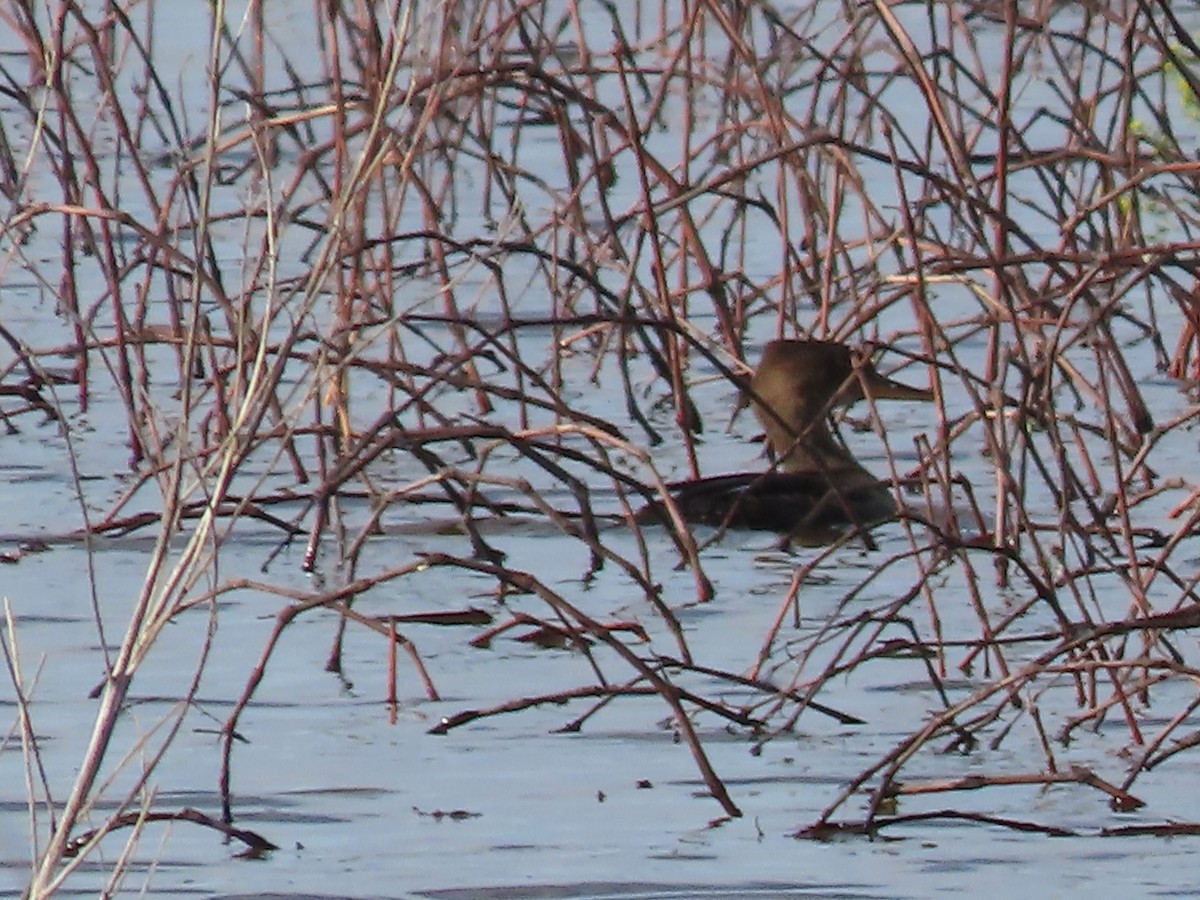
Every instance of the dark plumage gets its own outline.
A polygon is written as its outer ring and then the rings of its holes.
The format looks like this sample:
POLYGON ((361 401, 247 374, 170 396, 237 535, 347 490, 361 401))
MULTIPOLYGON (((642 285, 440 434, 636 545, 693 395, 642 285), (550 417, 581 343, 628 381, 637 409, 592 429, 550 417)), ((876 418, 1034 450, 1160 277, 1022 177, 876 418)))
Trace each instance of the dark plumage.
MULTIPOLYGON (((684 520, 707 525, 781 532, 803 542, 826 540, 849 527, 865 527, 895 516, 896 508, 890 487, 863 468, 831 434, 825 419, 832 408, 866 398, 932 400, 931 392, 905 385, 880 375, 865 357, 840 344, 825 341, 791 340, 769 343, 751 383, 751 404, 766 432, 767 440, 777 462, 775 471, 722 475, 668 485, 671 496, 684 520)), ((640 522, 666 522, 669 516, 663 503, 654 501, 639 513, 640 522)))

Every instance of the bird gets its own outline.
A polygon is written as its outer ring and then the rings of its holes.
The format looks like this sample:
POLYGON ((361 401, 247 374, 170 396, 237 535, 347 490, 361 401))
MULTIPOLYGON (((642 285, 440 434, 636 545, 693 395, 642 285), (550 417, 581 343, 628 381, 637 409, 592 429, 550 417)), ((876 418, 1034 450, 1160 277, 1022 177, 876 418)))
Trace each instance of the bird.
MULTIPOLYGON (((880 374, 865 354, 838 342, 812 339, 782 339, 769 342, 749 384, 748 400, 763 429, 776 465, 769 471, 726 474, 667 484, 673 504, 685 521, 717 527, 772 531, 804 543, 826 543, 850 529, 863 529, 894 517, 898 511, 891 487, 866 470, 832 434, 826 419, 832 409, 866 399, 934 400, 932 391, 903 384, 880 374)), ((664 522, 670 519, 665 502, 656 499, 637 513, 640 522, 664 522)))

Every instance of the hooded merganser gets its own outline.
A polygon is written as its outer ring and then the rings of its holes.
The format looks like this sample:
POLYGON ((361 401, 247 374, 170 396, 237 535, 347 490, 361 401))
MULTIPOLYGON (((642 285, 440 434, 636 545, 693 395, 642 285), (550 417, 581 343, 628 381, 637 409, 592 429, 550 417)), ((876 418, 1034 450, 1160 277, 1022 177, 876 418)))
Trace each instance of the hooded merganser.
MULTIPOLYGON (((862 528, 893 517, 898 511, 890 486, 864 469, 830 432, 826 418, 831 409, 865 399, 933 400, 931 391, 906 385, 881 375, 864 355, 838 343, 816 340, 777 340, 768 344, 750 384, 750 401, 777 464, 771 472, 739 473, 674 483, 668 486, 676 507, 686 521, 716 526, 777 531, 803 542, 826 542, 848 527, 862 528)), ((668 517, 663 503, 654 501, 637 515, 640 522, 662 522, 668 517)))

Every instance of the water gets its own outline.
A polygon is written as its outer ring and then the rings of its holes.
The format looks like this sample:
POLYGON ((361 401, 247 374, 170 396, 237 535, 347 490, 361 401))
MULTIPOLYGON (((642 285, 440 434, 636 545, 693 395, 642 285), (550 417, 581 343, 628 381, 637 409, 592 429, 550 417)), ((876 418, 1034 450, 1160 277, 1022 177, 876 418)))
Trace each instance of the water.
MULTIPOLYGON (((392 306, 359 332, 363 357, 413 367, 350 373, 352 427, 362 431, 399 406, 402 425, 527 428, 547 455, 588 486, 609 560, 597 572, 588 545, 535 511, 481 522, 478 537, 543 593, 502 592, 448 504, 373 503, 430 475, 430 466, 403 448, 380 453, 341 502, 315 550, 316 573, 304 571, 307 532, 290 540, 264 519, 219 520, 194 584, 142 659, 102 769, 106 785, 78 831, 103 824, 134 792, 158 813, 192 809, 220 818, 221 731, 244 698, 230 764, 233 819, 280 848, 253 860, 218 832, 190 822, 149 822, 114 888, 183 897, 896 898, 986 892, 989 896, 1190 895, 1197 879, 1195 838, 1105 838, 1102 828, 1193 820, 1189 754, 1172 756, 1129 787, 1146 806, 1117 814, 1094 786, 1020 782, 1078 765, 1119 786, 1139 752, 1128 722, 1166 750, 1187 733, 1189 632, 1169 632, 1181 676, 1155 686, 1147 703, 1130 684, 1098 727, 1071 727, 1089 689, 1103 703, 1114 691, 1095 652, 1061 654, 1036 678, 981 699, 962 718, 995 714, 972 749, 951 751, 945 734, 915 753, 898 776, 911 789, 888 813, 977 812, 987 822, 937 816, 883 829, 874 839, 796 840, 861 773, 879 765, 948 705, 964 702, 1059 643, 1058 621, 1016 565, 1003 588, 985 550, 955 551, 919 525, 892 523, 874 532, 875 546, 782 549, 771 535, 730 533, 700 552, 711 602, 662 527, 633 534, 606 466, 641 477, 686 477, 690 467, 667 389, 642 353, 629 361, 629 391, 663 444, 632 420, 614 353, 597 362, 575 323, 504 331, 505 309, 533 318, 578 310, 537 280, 532 257, 506 258, 504 303, 491 270, 461 264, 455 284, 470 324, 502 334, 478 362, 493 409, 436 367, 460 344, 452 325, 415 318, 442 309, 443 285, 427 274, 395 280, 392 306), (284 610, 358 579, 379 579, 354 598, 357 616, 476 612, 491 624, 400 623, 438 694, 431 700, 416 665, 400 652, 390 711, 387 639, 351 620, 336 675, 325 670, 342 617, 319 607, 298 615, 270 642, 284 610), (685 734, 638 664, 713 706, 685 702, 705 757, 742 815, 731 818, 709 791, 685 734), (526 641, 539 622, 561 625, 577 611, 615 630, 583 649, 526 641), (737 679, 751 675, 800 693, 829 672, 809 710, 737 679), (984 630, 1027 606, 995 650, 972 654, 984 630), (936 784, 967 777, 1012 779, 972 791, 934 792, 936 784), (584 460, 555 456, 550 428, 577 425, 563 441, 584 460), (580 434, 582 414, 617 427, 620 437, 580 434), (1000 820, 1073 830, 1060 838, 1000 826, 1000 820), (657 586, 683 637, 652 602, 638 578, 657 586), (432 728, 469 710, 491 712, 440 735, 432 728), (543 408, 506 401, 505 388, 545 401, 543 408), (426 565, 431 553, 462 559, 463 565, 426 565), (506 624, 484 647, 471 642, 506 624)), ((148 469, 130 473, 127 408, 112 374, 97 378, 85 412, 70 386, 53 391, 67 428, 26 413, 0 442, 1 592, 14 623, 2 633, 20 669, 0 690, 11 729, 0 751, 0 895, 17 897, 78 772, 100 704, 90 696, 117 652, 156 551, 157 524, 84 540, 79 526, 102 519, 148 469), (34 744, 22 744, 14 684, 27 696, 34 744)), ((1078 373, 1108 385, 1098 357, 1070 324, 1059 333, 1074 369, 1052 368, 1056 418, 1047 423, 973 416, 990 394, 975 381, 987 355, 986 306, 966 284, 931 281, 932 303, 959 367, 907 366, 896 376, 915 384, 940 376, 944 419, 913 403, 857 411, 842 433, 872 471, 948 472, 961 483, 912 506, 978 537, 970 496, 991 528, 1000 476, 990 428, 1084 473, 1086 451, 1102 496, 1121 482, 1101 402, 1068 391, 1078 373)), ((1131 508, 1132 524, 1179 537, 1164 548, 1126 544, 1063 522, 1048 478, 1016 453, 1020 508, 1048 531, 1020 535, 1018 555, 1074 621, 1123 619, 1135 609, 1135 575, 1158 613, 1184 603, 1198 554, 1192 536, 1166 513, 1188 495, 1194 451, 1189 402, 1138 328, 1119 322, 1113 330, 1157 423, 1182 422, 1154 437, 1151 462, 1166 490, 1131 508)), ((312 363, 334 314, 299 288, 317 254, 302 216, 281 234, 276 293, 262 288, 250 251, 266 231, 261 218, 221 223, 214 246, 230 294, 263 316, 268 297, 286 311, 263 330, 278 341, 297 319, 312 329, 281 378, 282 417, 299 425, 328 388, 312 363)), ((62 233, 46 224, 23 249, 7 245, 0 322, 47 361, 72 335, 54 294, 62 233)), ((751 417, 730 415, 737 391, 699 356, 688 371, 706 428, 695 449, 706 474, 762 465, 751 417)), ((523 484, 560 511, 579 508, 564 482, 507 445, 476 440, 477 460, 453 442, 435 445, 440 462, 480 476, 495 499, 532 506, 523 484)), ((244 460, 232 489, 270 498, 269 514, 312 527, 308 493, 272 442, 244 460)), ((165 80, 193 117, 206 107, 206 19, 158 32, 165 80)), ((832 331, 924 349, 912 306, 891 302, 858 334, 863 305, 833 306, 832 331)), ((173 346, 147 348, 150 377, 141 408, 166 436, 180 419, 173 346)), ((109 834, 62 890, 92 897, 113 877, 131 829, 109 834)), ((749 236, 743 256, 725 263, 757 286, 776 278, 795 241, 749 236)), ((286 144, 272 186, 240 180, 213 192, 216 211, 240 211, 283 185, 304 153, 286 144)), ((525 138, 511 158, 556 185, 564 172, 560 140, 525 138)), ((750 301, 745 356, 752 363, 781 316, 767 287, 750 301)), ((496 228, 465 202, 483 176, 463 163, 453 226, 469 234, 496 228)), ((267 23, 284 47, 316 47, 309 7, 267 23)), ((645 144, 664 157, 677 150, 683 107, 671 102, 645 144)), ((383 199, 364 216, 371 235, 424 227, 410 205, 389 221, 383 199)), ((640 207, 640 181, 626 168, 605 199, 619 212, 640 207)), ((724 363, 712 308, 695 301, 691 324, 724 363)), ((611 289, 648 270, 647 262, 612 259, 600 283, 611 289)), ((160 482, 149 477, 120 514, 158 511, 160 482)), ((819 5, 809 26, 826 42, 839 32, 834 5, 819 5)), ((0 109, 6 129, 29 140, 28 114, 9 98, 0 109)), ((302 83, 325 77, 317 52, 289 54, 302 83)), ((150 325, 169 319, 162 272, 149 292, 150 325)), ((1014 212, 1039 240, 1059 240, 1045 218, 1019 206, 1014 212)), ((861 819, 870 799, 865 789, 844 800, 833 821, 861 819)), ((1173 337, 1184 321, 1154 287, 1161 331, 1173 337)), ((1033 77, 1016 106, 1028 112, 1055 95, 1033 77)), ((43 164, 27 185, 33 197, 54 197, 55 177, 43 164)), ((895 174, 879 164, 866 195, 893 197, 895 174)), ((79 276, 92 303, 107 287, 86 261, 79 276)), ((167 555, 180 560, 198 523, 186 518, 167 555)), ((635 216, 617 229, 624 247, 634 247, 645 224, 635 216)), ((1162 645, 1150 646, 1146 677, 1166 672, 1162 645)), ((332 137, 329 120, 314 119, 310 146, 332 137)), ((388 121, 401 132, 420 116, 407 106, 388 121)), ((1060 134, 1042 118, 1030 137, 1050 143, 1060 134)), ((755 174, 744 189, 769 197, 770 177, 755 174)), ((839 258, 829 292, 854 282, 839 258)), ((1028 332, 1011 329, 1005 341, 1045 347, 1028 332)), ((301 192, 319 205, 324 196, 310 173, 301 192)), ((289 84, 276 55, 268 88, 289 84)), ((557 185, 532 214, 558 210, 557 185)), ((888 98, 909 103, 919 95, 903 83, 888 98)), ((863 213, 861 197, 847 199, 845 222, 863 213)), ((1013 365, 1004 393, 1028 387, 1013 365)), ((204 309, 220 327, 222 309, 206 293, 204 309)), ((716 247, 724 218, 700 229, 716 247)), ((154 170, 164 190, 176 173, 166 164, 154 170)), ((1143 637, 1131 635, 1121 651, 1136 658, 1143 637)), ((99 302, 96 329, 103 335, 111 309, 99 302)), ((188 440, 211 439, 193 415, 188 440)), ((800 323, 813 327, 819 313, 801 304, 800 323)), ((134 97, 139 79, 126 75, 117 86, 134 97)), ((94 368, 114 359, 110 348, 92 353, 94 368)), ((102 115, 95 126, 103 144, 113 124, 102 115)), ((599 202, 584 217, 603 232, 599 202)), ((728 44, 712 29, 709 56, 728 44)), ((129 172, 112 176, 137 197, 129 172)), ((1014 197, 1037 186, 1020 175, 1014 197)))

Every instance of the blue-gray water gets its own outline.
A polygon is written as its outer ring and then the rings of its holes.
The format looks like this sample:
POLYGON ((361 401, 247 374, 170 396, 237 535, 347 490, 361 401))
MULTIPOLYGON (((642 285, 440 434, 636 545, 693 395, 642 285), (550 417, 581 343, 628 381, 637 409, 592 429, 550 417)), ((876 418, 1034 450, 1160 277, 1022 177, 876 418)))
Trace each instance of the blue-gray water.
MULTIPOLYGON (((608 650, 541 649, 506 631, 484 649, 469 644, 485 627, 403 624, 442 699, 430 702, 408 658, 399 655, 397 721, 389 721, 386 646, 378 634, 350 624, 340 678, 324 670, 340 617, 315 610, 296 618, 273 651, 233 747, 232 788, 235 821, 281 846, 262 860, 238 859, 239 847, 192 823, 150 824, 139 840, 120 889, 181 897, 784 897, 901 898, 970 893, 991 896, 1190 896, 1200 873, 1196 840, 1100 837, 1102 827, 1195 819, 1188 753, 1139 778, 1131 790, 1147 805, 1135 813, 1113 813, 1103 793, 1081 785, 1013 786, 902 798, 897 813, 953 808, 1076 830, 1070 839, 939 819, 889 830, 879 840, 797 841, 788 835, 817 819, 850 780, 898 745, 942 706, 922 660, 885 655, 826 685, 817 699, 865 721, 850 727, 808 711, 793 731, 759 744, 709 712, 694 715, 703 747, 743 816, 729 820, 707 790, 665 703, 657 697, 619 698, 588 719, 579 734, 554 733, 590 708, 590 698, 493 716, 438 737, 428 731, 444 717, 545 693, 633 679, 633 670, 608 650)), ((122 637, 154 551, 155 528, 89 542, 60 539, 84 521, 70 458, 76 459, 89 517, 101 517, 129 486, 126 412, 109 378, 95 376, 90 410, 78 411, 72 388, 57 388, 71 438, 29 413, 0 442, 1 547, 20 559, 0 567, 0 590, 16 626, 3 632, 21 673, 0 683, 0 706, 12 724, 0 754, 0 894, 19 896, 52 820, 44 802, 61 805, 80 766, 99 704, 88 697, 122 637), (12 683, 18 678, 27 697, 37 755, 22 743, 12 683), (49 538, 46 552, 17 553, 24 536, 49 538)), ((190 807, 219 816, 220 731, 259 662, 286 597, 250 586, 181 612, 158 634, 138 673, 103 770, 110 783, 85 822, 97 827, 153 759, 148 806, 165 812, 190 807), (183 726, 158 760, 166 727, 181 717, 183 726), (194 703, 178 704, 203 661, 194 703)), ((699 664, 740 674, 750 671, 788 598, 793 575, 823 550, 782 552, 770 536, 731 534, 702 552, 717 597, 703 605, 664 529, 646 529, 648 566, 699 664)), ((848 545, 820 564, 801 586, 799 629, 789 613, 763 673, 781 684, 813 677, 835 649, 809 643, 825 622, 885 606, 910 587, 935 544, 895 523, 876 531, 876 549, 848 545), (869 581, 875 568, 913 548, 928 549, 869 581)), ((642 657, 677 654, 675 641, 641 591, 613 563, 591 578, 587 547, 536 516, 484 524, 482 535, 508 559, 598 621, 643 626, 652 643, 620 633, 642 657)), ((367 616, 482 609, 502 623, 515 612, 554 619, 541 599, 513 594, 498 600, 495 579, 452 567, 408 573, 357 598, 354 609, 367 616)), ((299 595, 344 581, 332 530, 321 546, 317 578, 302 572, 304 536, 277 555, 279 531, 243 519, 190 597, 240 578, 299 595)), ((61 232, 46 226, 19 252, 6 244, 0 324, 40 351, 68 343, 69 329, 44 281, 55 270, 61 232)), ((470 554, 447 508, 394 504, 359 558, 358 578, 417 563, 425 553, 470 554)), ((999 721, 1018 721, 999 748, 940 754, 943 738, 914 758, 900 776, 908 783, 973 775, 1037 775, 1049 767, 1030 718, 1009 710, 999 721)), ((729 421, 733 387, 718 379, 694 389, 708 428, 697 451, 708 474, 762 465, 749 416, 729 421)), ((907 611, 919 632, 966 642, 980 635, 965 568, 950 560, 907 611)), ((914 438, 937 439, 933 413, 912 404, 881 405, 877 428, 844 432, 852 449, 873 471, 888 471, 881 430, 901 472, 917 464, 914 438)), ((610 358, 594 381, 590 354, 562 357, 563 393, 574 409, 617 424, 633 445, 650 449, 630 417, 610 358)), ((159 31, 161 65, 196 117, 205 106, 206 19, 159 31)), ((1129 769, 1130 734, 1119 714, 1052 750, 1060 771, 1079 764, 1118 785, 1129 769)), ((1192 408, 1180 385, 1160 373, 1151 346, 1118 324, 1118 336, 1157 422, 1166 423, 1192 408)), ((995 467, 979 424, 953 447, 952 469, 970 483, 988 516, 995 501, 995 467)), ((1048 677, 1021 688, 1052 737, 1077 710, 1073 681, 1048 677)), ((92 896, 106 883, 125 846, 129 831, 117 831, 67 880, 63 893, 92 896)), ((1150 739, 1193 699, 1187 681, 1156 687, 1149 708, 1131 696, 1132 713, 1150 739)), ((1194 478, 1195 436, 1178 427, 1158 439, 1152 459, 1162 480, 1194 478)), ((958 668, 968 649, 951 644, 945 655, 950 700, 961 700, 997 677, 995 667, 958 668)), ((994 621, 1029 598, 1027 583, 996 589, 990 563, 975 561, 982 603, 994 621)), ((648 452, 666 478, 687 473, 686 456, 666 404, 651 415, 668 440, 648 452)), ((370 469, 378 487, 399 489, 426 473, 410 454, 384 454, 370 469)), ((270 5, 270 29, 287 41, 312 41, 308 4, 270 5)), ((936 307, 953 333, 955 317, 979 314, 963 284, 933 284, 936 307)), ((255 224, 234 223, 219 241, 224 272, 238 276, 255 224)), ((752 243, 744 274, 762 282, 779 275, 778 237, 752 243)), ((1118 577, 1097 575, 1095 604, 1110 619, 1127 614, 1131 596, 1118 577)), ((701 676, 678 675, 679 684, 734 706, 752 701, 748 690, 701 676)), ((355 375, 355 411, 366 425, 390 400, 379 381, 355 375)), ((499 322, 498 304, 483 270, 470 270, 460 284, 489 322, 499 322)), ((523 164, 558 172, 561 147, 529 138, 520 147, 523 164)), ((414 311, 438 311, 437 285, 417 279, 396 287, 414 311)), ((1135 514, 1169 533, 1177 526, 1164 514, 1188 492, 1183 485, 1135 514)), ((1056 500, 1032 477, 1021 500, 1040 521, 1054 520, 1056 500)), ((521 358, 540 363, 555 355, 551 332, 521 332, 521 358)), ((281 268, 293 276, 310 233, 293 227, 282 237, 281 268)), ((948 376, 942 385, 950 421, 974 410, 967 387, 948 376)), ((282 485, 288 467, 258 457, 241 484, 282 485)), ((634 535, 618 523, 601 534, 606 545, 629 560, 640 558, 634 535)), ((373 513, 367 503, 348 501, 338 524, 352 540, 373 513)), ((548 315, 554 299, 535 288, 513 299, 523 315, 548 315)), ((906 310, 893 307, 875 323, 881 335, 902 329, 917 352, 906 310)), ((987 342, 967 334, 955 347, 968 368, 981 369, 987 342)), ((637 206, 639 184, 627 173, 612 190, 614 207, 637 206)), ((631 366, 642 398, 665 392, 640 357, 631 366)), ((446 414, 474 414, 470 396, 441 393, 434 402, 446 414)), ((0 98, 0 118, 28 139, 28 113, 0 98)), ((748 344, 749 362, 775 329, 772 315, 761 314, 748 344)), ((620 509, 609 484, 585 470, 601 511, 620 509)), ((152 385, 164 421, 171 419, 175 385, 166 378, 152 385)), ((501 450, 489 474, 538 475, 501 450)), ((50 196, 52 175, 38 167, 28 186, 34 197, 50 196)), ((1170 559, 1186 575, 1197 552, 1185 539, 1170 559)), ((213 197, 218 209, 241 209, 247 196, 234 189, 213 197)), ((866 793, 844 804, 836 820, 863 815, 866 793)), ((501 405, 488 420, 519 427, 515 407, 501 405)), ((1054 624, 1041 606, 1024 626, 1030 633, 1054 624)), ((918 363, 898 376, 919 384, 931 373, 918 363)), ((431 347, 412 337, 407 353, 427 361, 431 347)), ((654 133, 647 144, 664 152, 678 137, 654 133)), ((881 166, 875 191, 893 191, 892 172, 881 166)), ((446 329, 424 328, 440 347, 454 344, 446 329)), ((178 556, 196 523, 189 520, 172 546, 178 556)), ((1160 581, 1151 593, 1168 608, 1175 598, 1160 581)), ((1165 311, 1161 331, 1172 338, 1182 326, 1165 311)), ((565 509, 572 497, 559 487, 545 495, 565 509)), ((1043 103, 1029 86, 1017 107, 1043 103)), ((1034 235, 1054 230, 1036 219, 1025 224, 1034 235)), ((1039 650, 1009 652, 1017 666, 1039 650)), ((1194 650, 1184 633, 1177 645, 1189 660, 1194 650)), ((619 462, 645 478, 636 459, 619 462)), ((273 508, 285 520, 300 506, 273 508)))

